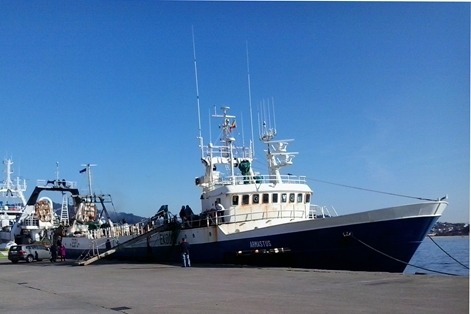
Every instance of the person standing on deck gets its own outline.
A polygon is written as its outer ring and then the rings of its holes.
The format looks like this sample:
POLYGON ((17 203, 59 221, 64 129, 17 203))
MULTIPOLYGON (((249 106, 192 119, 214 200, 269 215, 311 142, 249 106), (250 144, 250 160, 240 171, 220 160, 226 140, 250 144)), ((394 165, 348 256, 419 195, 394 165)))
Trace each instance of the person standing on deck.
POLYGON ((192 210, 189 206, 190 205, 186 205, 185 210, 184 209, 186 219, 188 226, 188 227, 192 227, 192 222, 194 214, 192 210))
POLYGON ((187 243, 186 238, 183 238, 181 243, 180 245, 183 263, 182 267, 191 267, 189 251, 190 246, 188 242, 187 243))
POLYGON ((182 206, 180 211, 179 214, 180 217, 182 222, 182 226, 184 226, 187 218, 185 212, 185 206, 182 206))
POLYGON ((216 201, 215 204, 215 206, 218 218, 219 217, 221 217, 220 220, 221 223, 224 223, 225 208, 224 207, 220 202, 221 201, 216 201))

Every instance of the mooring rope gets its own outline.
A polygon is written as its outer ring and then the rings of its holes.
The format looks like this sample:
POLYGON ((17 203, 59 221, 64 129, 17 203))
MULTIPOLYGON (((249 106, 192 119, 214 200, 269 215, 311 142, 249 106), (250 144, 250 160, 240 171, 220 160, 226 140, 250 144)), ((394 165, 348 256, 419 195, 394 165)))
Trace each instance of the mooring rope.
POLYGON ((387 257, 403 264, 417 268, 428 271, 441 274, 453 276, 460 276, 456 274, 439 271, 434 270, 419 266, 411 264, 407 262, 398 259, 385 253, 380 251, 357 238, 351 233, 347 232, 343 234, 345 237, 349 236, 351 237, 360 243, 373 250, 374 251, 387 257))
POLYGON ((447 252, 437 243, 433 240, 431 236, 427 235, 430 240, 432 240, 433 243, 439 248, 447 255, 455 261, 462 266, 467 269, 469 269, 469 267, 465 265, 456 259, 447 252))

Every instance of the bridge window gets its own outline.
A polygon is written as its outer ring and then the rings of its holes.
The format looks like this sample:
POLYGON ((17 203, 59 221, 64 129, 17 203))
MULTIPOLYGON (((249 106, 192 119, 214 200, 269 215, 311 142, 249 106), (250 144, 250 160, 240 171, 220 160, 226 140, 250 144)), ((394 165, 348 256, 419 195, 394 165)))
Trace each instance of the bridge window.
POLYGON ((286 203, 287 201, 287 194, 286 193, 282 193, 281 196, 281 201, 282 203, 286 203))
POLYGON ((289 201, 290 203, 294 203, 295 201, 295 194, 294 193, 290 193, 289 197, 289 201))
POLYGON ((239 196, 237 195, 233 195, 232 198, 232 205, 238 205, 239 203, 239 196))
POLYGON ((272 203, 278 203, 278 193, 273 193, 272 196, 272 203))
POLYGON ((252 201, 254 205, 255 204, 258 204, 259 202, 259 194, 254 194, 253 197, 252 201))
POLYGON ((262 195, 262 202, 265 203, 269 203, 269 194, 266 194, 266 193, 262 195))
POLYGON ((297 196, 297 203, 302 203, 303 201, 303 194, 301 193, 300 192, 297 196))
POLYGON ((305 202, 308 203, 310 202, 310 199, 311 195, 312 194, 308 193, 307 192, 305 202))
POLYGON ((249 195, 243 195, 242 198, 242 204, 246 205, 249 204, 249 195))

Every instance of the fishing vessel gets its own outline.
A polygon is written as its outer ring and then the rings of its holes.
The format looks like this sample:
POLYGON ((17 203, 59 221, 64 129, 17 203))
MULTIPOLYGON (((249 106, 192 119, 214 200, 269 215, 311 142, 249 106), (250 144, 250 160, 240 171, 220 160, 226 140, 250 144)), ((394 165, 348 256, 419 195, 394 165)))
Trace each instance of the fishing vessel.
POLYGON ((293 140, 275 140, 276 130, 264 123, 260 135, 268 168, 266 174, 253 171, 254 149, 251 141, 248 147, 237 146, 233 131, 236 117, 229 114, 230 107, 221 107, 221 114, 214 114, 213 118, 220 120, 221 137, 218 144, 209 143, 205 145, 202 136, 198 137, 204 174, 194 179, 194 185, 201 189, 200 210, 196 213, 189 207, 181 209, 179 216, 172 214, 164 204, 155 215, 136 224, 128 224, 124 222, 112 222, 106 207, 111 202, 111 195, 95 194, 91 186, 91 164, 79 172, 87 172, 89 180, 89 192, 81 195, 75 182, 61 180, 39 181, 27 202, 24 210, 11 229, 11 237, 17 243, 26 243, 40 240, 59 241, 67 248, 67 258, 76 259, 78 264, 85 265, 106 256, 119 259, 172 263, 180 262, 179 242, 184 238, 190 243, 192 264, 241 264, 264 266, 281 266, 307 268, 366 271, 403 272, 417 248, 446 208, 447 204, 445 198, 339 216, 325 215, 325 207, 312 204, 312 191, 306 181, 306 177, 282 173, 281 169, 292 165, 296 154, 286 149, 293 140), (51 199, 39 195, 45 191, 61 193, 64 198, 59 222, 54 218, 51 199), (69 205, 68 198, 72 199, 73 217, 65 219, 69 205))
POLYGON ((26 180, 16 177, 15 181, 12 180, 13 171, 12 170, 13 161, 10 159, 5 159, 3 162, 5 168, 4 171, 5 176, 4 179, 0 184, 0 192, 1 196, 0 205, 0 247, 4 246, 11 241, 11 229, 15 221, 22 215, 26 202, 24 195, 24 193, 27 189, 26 180))
MULTIPOLYGON (((89 233, 95 230, 99 227, 106 227, 113 228, 113 224, 109 216, 105 205, 110 202, 111 195, 91 193, 80 193, 76 182, 72 181, 60 180, 57 171, 55 180, 38 180, 37 184, 32 193, 26 202, 21 214, 17 217, 4 237, 18 244, 25 244, 37 242, 41 242, 45 244, 50 244, 57 241, 60 242, 67 234, 73 237, 79 236, 85 232, 89 233), (52 193, 59 193, 62 197, 62 203, 59 216, 55 212, 54 203, 49 196, 52 193), (69 219, 69 207, 72 207, 75 214, 73 219, 69 219), (101 205, 101 209, 97 206, 101 205)), ((91 181, 91 164, 87 164, 85 168, 79 172, 84 173, 88 168, 89 176, 89 182, 91 181)), ((91 182, 89 184, 89 191, 91 191, 91 182)))
MULTIPOLYGON (((254 170, 255 150, 253 135, 247 146, 236 141, 236 117, 229 113, 230 107, 225 106, 211 116, 218 121, 220 133, 217 143, 205 143, 201 131, 201 120, 199 116, 199 149, 201 154, 199 160, 204 170, 202 175, 195 178, 193 184, 201 190, 200 207, 195 213, 189 206, 182 207, 178 216, 173 214, 166 205, 162 205, 155 215, 136 224, 110 221, 105 205, 110 196, 96 194, 91 187, 91 165, 79 171, 88 173, 89 191, 82 196, 72 182, 54 180, 38 185, 30 196, 24 212, 11 229, 16 241, 35 240, 38 233, 52 241, 60 241, 66 248, 68 258, 74 258, 79 265, 86 265, 105 257, 166 263, 181 263, 179 244, 184 238, 191 245, 191 264, 239 264, 361 271, 403 272, 418 247, 447 207, 446 197, 434 199, 423 199, 417 203, 336 216, 325 215, 325 207, 313 204, 313 192, 307 183, 306 177, 283 173, 283 169, 292 165, 297 154, 287 149, 293 140, 276 140, 276 128, 271 124, 270 115, 261 124, 258 138, 263 145, 267 171, 262 173, 254 170), (69 194, 73 200, 74 216, 56 227, 51 216, 46 215, 49 211, 41 210, 39 194, 46 190, 69 194), (40 220, 28 229, 27 219, 40 220)), ((197 85, 198 116, 200 111, 197 85)))
MULTIPOLYGON (((312 204, 312 191, 306 182, 306 177, 282 174, 281 169, 293 164, 294 153, 288 151, 287 146, 293 140, 275 140, 276 130, 264 124, 260 139, 263 143, 268 173, 258 173, 253 170, 253 144, 246 147, 236 145, 232 132, 235 125, 235 117, 229 114, 230 107, 221 107, 221 113, 212 116, 220 121, 221 132, 220 143, 203 145, 203 139, 200 135, 201 162, 204 167, 204 175, 195 178, 194 183, 202 192, 200 198, 201 210, 195 214, 191 208, 182 208, 179 217, 171 213, 165 204, 153 217, 134 225, 123 224, 97 223, 95 228, 91 229, 89 224, 77 222, 63 234, 61 241, 67 247, 67 255, 83 265, 111 254, 113 258, 171 263, 178 263, 181 259, 178 246, 183 237, 191 244, 191 259, 193 264, 243 264, 265 266, 281 266, 307 268, 364 271, 402 272, 422 241, 448 205, 444 198, 339 216, 324 215, 322 206, 312 204)), ((82 209, 88 198, 77 198, 76 207, 82 209)), ((95 210, 88 221, 98 221, 95 210)), ((86 217, 83 212, 77 211, 76 222, 80 216, 86 217)))

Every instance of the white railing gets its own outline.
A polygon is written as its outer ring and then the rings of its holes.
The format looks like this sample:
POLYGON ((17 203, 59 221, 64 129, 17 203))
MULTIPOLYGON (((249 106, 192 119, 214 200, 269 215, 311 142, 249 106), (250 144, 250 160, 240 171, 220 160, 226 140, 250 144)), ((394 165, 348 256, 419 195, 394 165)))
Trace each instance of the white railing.
MULTIPOLYGON (((203 156, 211 156, 214 158, 226 158, 230 157, 229 148, 230 147, 224 146, 212 146, 211 148, 207 146, 203 146, 203 156)), ((233 149, 233 156, 234 158, 251 159, 251 152, 250 148, 246 147, 238 146, 234 146, 233 149)))
POLYGON ((309 212, 309 217, 316 218, 327 218, 335 216, 338 216, 338 213, 334 210, 336 209, 332 207, 333 214, 331 214, 327 206, 311 205, 309 212))
POLYGON ((69 188, 77 188, 77 182, 69 181, 65 181, 59 180, 59 182, 56 182, 56 180, 37 180, 37 186, 44 187, 48 186, 48 184, 51 184, 50 187, 55 186, 62 186, 65 184, 66 187, 69 188))
POLYGON ((129 224, 119 225, 111 227, 105 228, 101 228, 90 230, 83 231, 80 233, 74 235, 77 237, 86 237, 90 239, 110 238, 114 238, 124 236, 136 236, 141 235, 161 225, 161 222, 158 220, 154 221, 148 220, 148 221, 136 223, 131 225, 129 224))
POLYGON ((26 218, 20 223, 24 226, 29 227, 38 227, 39 225, 39 220, 35 218, 26 218))
POLYGON ((233 214, 225 215, 219 215, 219 222, 222 222, 223 219, 225 224, 226 223, 242 222, 259 220, 280 219, 286 218, 291 219, 302 219, 307 218, 305 209, 299 209, 291 208, 293 209, 277 210, 278 209, 263 211, 254 211, 239 213, 235 210, 233 214))
MULTIPOLYGON (((243 213, 238 213, 234 208, 226 210, 225 212, 233 211, 233 214, 223 215, 215 211, 213 212, 207 212, 199 215, 200 219, 192 219, 190 223, 184 222, 178 219, 178 223, 181 223, 183 228, 187 228, 193 226, 194 228, 227 223, 238 223, 261 220, 282 219, 315 219, 316 217, 311 211, 294 207, 290 209, 276 209, 264 211, 249 211, 245 210, 243 213)), ((148 220, 132 225, 128 224, 110 227, 84 231, 74 236, 79 237, 86 237, 90 239, 113 238, 124 236, 138 236, 150 231, 162 225, 164 222, 157 220, 148 220)))
POLYGON ((314 219, 316 216, 309 215, 309 211, 307 211, 303 208, 297 208, 293 206, 292 208, 266 210, 262 211, 255 211, 244 209, 244 212, 238 213, 236 208, 234 207, 224 210, 225 213, 232 212, 232 214, 221 214, 221 212, 214 211, 210 211, 200 214, 201 220, 192 220, 193 227, 197 226, 197 227, 228 223, 239 223, 260 220, 264 220, 291 219, 314 219))
MULTIPOLYGON (((272 175, 255 175, 251 176, 233 176, 235 177, 227 176, 222 176, 216 179, 214 182, 215 185, 235 185, 254 184, 271 183, 276 182, 278 176, 272 175)), ((306 184, 306 176, 284 175, 280 175, 281 183, 288 184, 306 184)))

